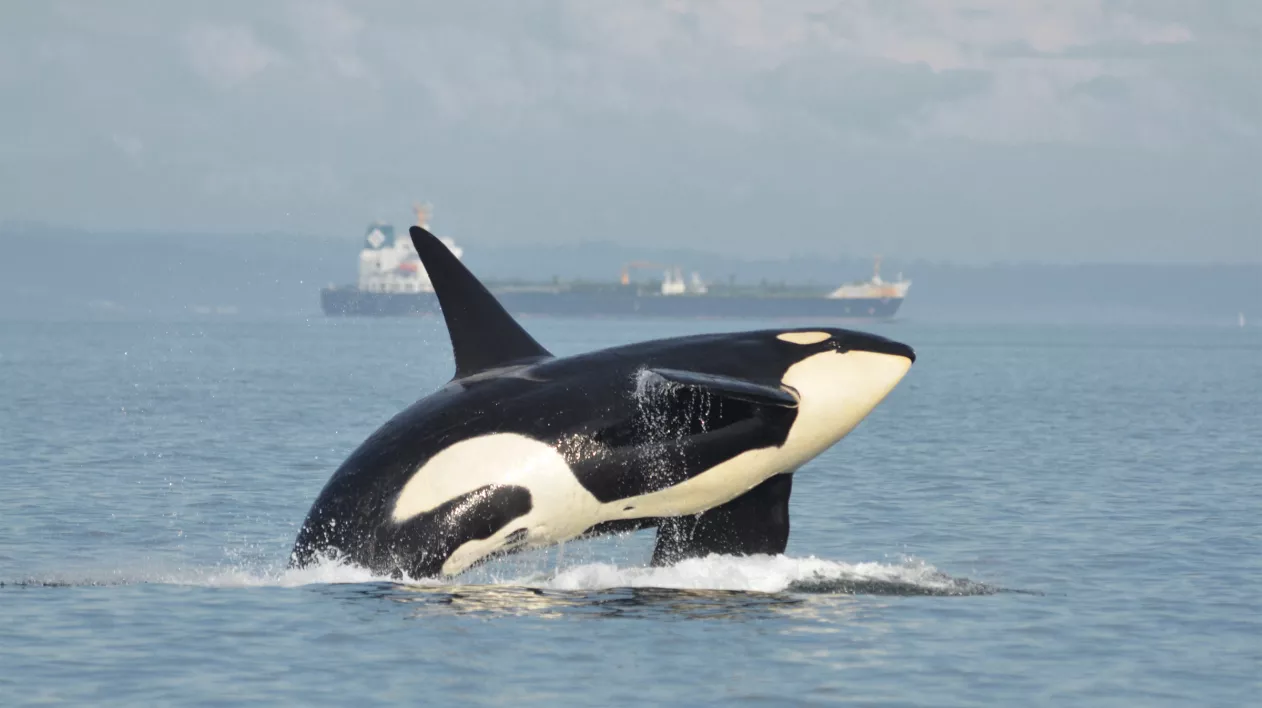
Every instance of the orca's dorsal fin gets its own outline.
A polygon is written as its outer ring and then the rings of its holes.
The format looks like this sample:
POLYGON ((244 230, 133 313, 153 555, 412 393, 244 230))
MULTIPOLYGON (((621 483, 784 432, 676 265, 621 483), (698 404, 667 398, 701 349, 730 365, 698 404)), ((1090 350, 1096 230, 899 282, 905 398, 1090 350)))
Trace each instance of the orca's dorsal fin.
POLYGON ((553 356, 521 327, 486 288, 436 236, 419 226, 411 226, 410 236, 437 296, 451 340, 456 368, 455 378, 461 378, 499 367, 528 362, 553 356))

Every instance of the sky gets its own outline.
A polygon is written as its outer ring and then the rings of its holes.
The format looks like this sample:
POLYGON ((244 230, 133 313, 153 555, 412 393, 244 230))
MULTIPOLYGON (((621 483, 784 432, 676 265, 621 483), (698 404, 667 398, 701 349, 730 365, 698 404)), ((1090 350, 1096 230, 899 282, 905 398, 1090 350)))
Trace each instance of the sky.
POLYGON ((0 221, 33 221, 107 231, 146 230, 173 234, 278 232, 357 238, 374 217, 404 225, 416 200, 434 203, 434 227, 469 247, 597 241, 710 249, 744 257, 885 255, 959 262, 1262 262, 1262 4, 1253 0, 860 1, 804 0, 518 0, 443 2, 407 0, 0 1, 0 221))

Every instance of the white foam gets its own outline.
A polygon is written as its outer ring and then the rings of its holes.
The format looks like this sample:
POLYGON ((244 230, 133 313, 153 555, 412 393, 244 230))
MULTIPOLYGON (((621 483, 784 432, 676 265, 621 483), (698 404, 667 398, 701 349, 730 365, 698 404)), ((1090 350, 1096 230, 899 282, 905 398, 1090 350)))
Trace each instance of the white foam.
POLYGON ((811 557, 801 558, 767 555, 738 557, 712 555, 704 558, 689 559, 668 567, 623 567, 602 563, 590 563, 562 570, 547 579, 522 578, 517 584, 560 590, 592 590, 622 587, 645 587, 679 589, 747 591, 773 593, 788 590, 796 583, 860 582, 914 585, 933 590, 948 590, 953 582, 930 565, 911 561, 899 564, 869 563, 850 564, 811 557))
MULTIPOLYGON (((393 579, 375 574, 364 568, 329 558, 322 558, 306 568, 297 569, 260 563, 224 563, 201 566, 173 566, 143 562, 124 568, 96 571, 88 569, 72 572, 63 571, 22 579, 6 579, 4 584, 17 585, 78 586, 107 586, 149 584, 200 587, 229 588, 296 587, 307 585, 325 585, 394 582, 393 579)), ((420 584, 427 581, 406 581, 420 584)))
MULTIPOLYGON (((863 562, 854 564, 811 557, 797 558, 783 555, 738 557, 714 555, 703 558, 690 559, 668 567, 586 561, 549 570, 490 565, 451 579, 402 579, 403 584, 433 587, 476 585, 537 588, 560 591, 587 591, 629 587, 698 590, 716 590, 773 593, 791 590, 797 585, 858 584, 904 586, 932 592, 957 590, 959 582, 945 575, 932 566, 910 558, 898 563, 863 562)), ((76 577, 64 575, 27 580, 23 584, 50 585, 121 585, 147 583, 220 588, 250 588, 400 582, 356 566, 326 559, 302 569, 211 566, 127 573, 118 571, 76 577)))
POLYGON ((159 576, 150 581, 164 584, 232 588, 281 587, 297 587, 307 585, 324 585, 387 582, 392 579, 372 573, 367 569, 334 561, 326 561, 301 569, 285 569, 281 570, 216 567, 201 569, 196 568, 183 570, 164 576, 159 576))

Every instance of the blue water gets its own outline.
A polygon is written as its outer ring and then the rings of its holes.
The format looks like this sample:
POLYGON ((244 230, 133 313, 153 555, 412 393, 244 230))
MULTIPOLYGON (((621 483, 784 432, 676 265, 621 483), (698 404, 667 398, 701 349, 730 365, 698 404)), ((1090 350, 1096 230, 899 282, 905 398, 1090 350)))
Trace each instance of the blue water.
MULTIPOLYGON (((287 572, 283 562, 309 505, 342 458, 384 419, 449 378, 451 365, 441 321, 208 320, 174 322, 0 322, 0 705, 68 701, 78 704, 380 703, 597 705, 858 703, 866 705, 1239 705, 1258 701, 1262 664, 1262 329, 962 328, 905 323, 869 327, 914 345, 921 356, 904 382, 853 434, 798 473, 792 504, 793 534, 786 557, 699 559, 668 569, 648 569, 651 534, 574 544, 481 567, 453 584, 393 584, 346 566, 287 572)), ((652 337, 767 323, 527 320, 538 339, 561 355, 652 337)))

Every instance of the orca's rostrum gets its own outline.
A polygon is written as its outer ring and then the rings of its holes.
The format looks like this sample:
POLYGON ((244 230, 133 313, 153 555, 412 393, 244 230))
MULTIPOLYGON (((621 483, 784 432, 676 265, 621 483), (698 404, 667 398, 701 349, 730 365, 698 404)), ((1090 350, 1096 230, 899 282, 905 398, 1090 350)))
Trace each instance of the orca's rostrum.
POLYGON ((330 556, 398 578, 456 574, 491 556, 592 535, 656 527, 655 565, 712 553, 783 553, 789 536, 788 505, 794 471, 848 434, 892 389, 915 361, 911 347, 879 336, 840 329, 815 328, 698 335, 639 343, 556 359, 507 314, 493 296, 435 236, 418 226, 409 233, 436 292, 451 338, 457 374, 449 383, 390 419, 347 458, 318 496, 297 536, 290 563, 298 568, 330 556))

